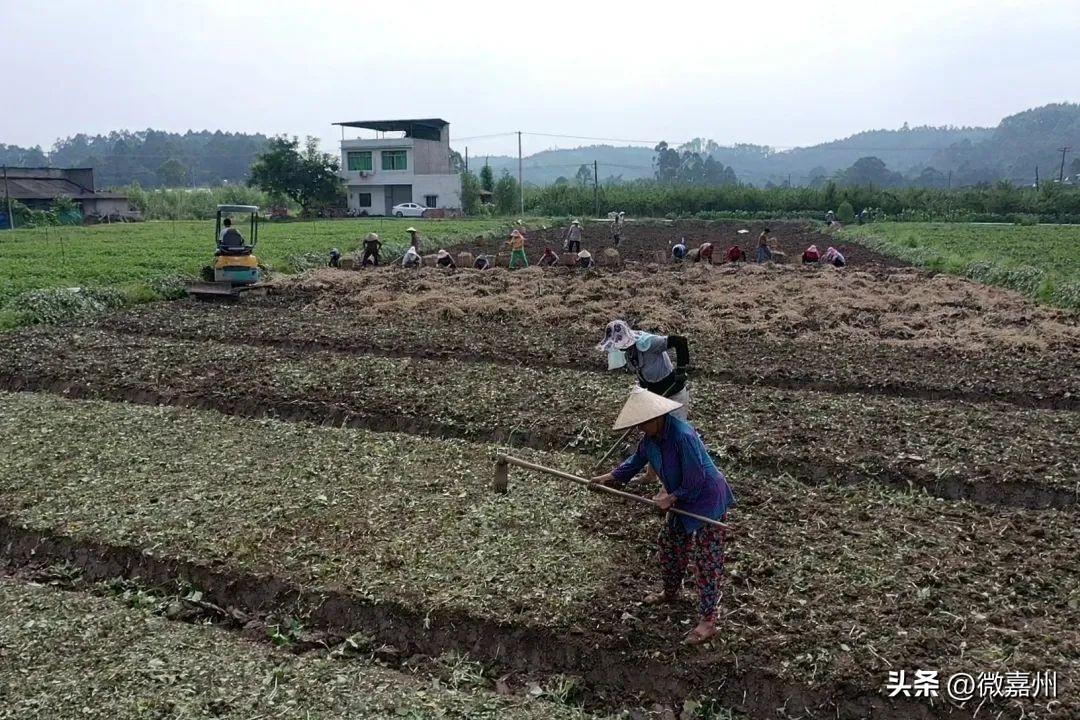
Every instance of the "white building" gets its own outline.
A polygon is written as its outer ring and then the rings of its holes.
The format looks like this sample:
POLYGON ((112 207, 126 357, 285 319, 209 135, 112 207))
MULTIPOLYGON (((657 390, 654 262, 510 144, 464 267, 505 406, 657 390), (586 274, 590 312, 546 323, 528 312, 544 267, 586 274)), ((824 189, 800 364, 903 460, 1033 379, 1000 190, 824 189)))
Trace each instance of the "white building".
POLYGON ((406 202, 413 202, 432 208, 460 208, 461 181, 459 174, 452 170, 449 140, 449 123, 440 119, 413 119, 403 120, 339 122, 334 124, 343 127, 341 173, 347 187, 348 205, 351 210, 372 215, 392 215, 392 206, 406 202), (345 127, 376 130, 377 138, 345 139, 345 127))

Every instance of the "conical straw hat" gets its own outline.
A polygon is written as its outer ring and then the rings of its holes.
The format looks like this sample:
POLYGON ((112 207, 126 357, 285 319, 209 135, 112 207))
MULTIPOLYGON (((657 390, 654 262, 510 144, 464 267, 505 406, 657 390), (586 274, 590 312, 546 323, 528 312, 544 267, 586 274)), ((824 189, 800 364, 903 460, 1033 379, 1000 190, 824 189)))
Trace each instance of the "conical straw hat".
POLYGON ((682 407, 682 403, 674 401, 639 387, 635 387, 620 412, 613 426, 613 430, 621 430, 635 426, 652 419, 660 417, 676 409, 682 407))

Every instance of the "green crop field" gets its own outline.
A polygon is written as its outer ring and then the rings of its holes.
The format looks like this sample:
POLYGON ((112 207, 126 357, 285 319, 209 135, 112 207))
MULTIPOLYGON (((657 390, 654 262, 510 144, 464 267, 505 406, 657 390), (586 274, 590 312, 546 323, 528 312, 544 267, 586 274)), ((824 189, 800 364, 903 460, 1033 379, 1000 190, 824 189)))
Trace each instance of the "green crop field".
MULTIPOLYGON (((214 221, 158 221, 143 223, 26 229, 0 233, 0 329, 32 322, 35 298, 19 297, 30 291, 46 288, 86 287, 112 289, 116 294, 115 305, 167 297, 163 284, 180 276, 194 276, 213 259, 214 242, 214 221)), ((357 249, 367 232, 378 231, 384 243, 384 255, 388 261, 401 251, 409 238, 404 229, 413 224, 420 230, 426 251, 509 226, 510 219, 455 220, 369 219, 268 223, 261 225, 256 253, 262 262, 278 270, 289 271, 327 261, 331 247, 347 252, 357 249)), ((246 223, 241 223, 243 233, 248 234, 246 223)))
POLYGON ((959 223, 881 223, 845 229, 845 236, 880 251, 931 269, 966 276, 978 281, 1010 288, 1045 302, 1064 307, 1080 307, 1080 225, 1046 225, 1026 226, 959 223))

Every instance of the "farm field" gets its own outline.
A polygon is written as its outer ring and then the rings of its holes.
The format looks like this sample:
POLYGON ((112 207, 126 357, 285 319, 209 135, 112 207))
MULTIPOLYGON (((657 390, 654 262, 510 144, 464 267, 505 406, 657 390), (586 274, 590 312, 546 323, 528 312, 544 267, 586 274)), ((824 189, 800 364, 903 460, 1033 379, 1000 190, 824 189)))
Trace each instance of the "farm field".
POLYGON ((1080 307, 1080 225, 1045 225, 1025 226, 949 223, 876 223, 871 225, 850 227, 843 231, 844 236, 879 250, 931 269, 967 276, 980 281, 1011 288, 1046 302, 1065 307, 1080 307))
MULTIPOLYGON (((67 396, 208 408, 245 417, 271 417, 382 430, 396 429, 418 434, 586 453, 607 449, 619 437, 603 423, 607 409, 619 405, 629 386, 628 376, 539 365, 514 367, 482 360, 428 359, 266 346, 253 356, 245 345, 156 337, 87 329, 73 336, 43 328, 18 334, 18 341, 0 350, 0 389, 54 390, 67 396), (464 403, 461 388, 474 388, 464 403)), ((1020 506, 1066 506, 1078 502, 1076 478, 1080 476, 1080 413, 1020 408, 1008 403, 935 402, 899 397, 804 391, 732 384, 703 375, 692 383, 696 424, 717 456, 768 469, 781 468, 812 483, 827 478, 923 487, 935 494, 1020 506)))
POLYGON ((344 644, 334 651, 299 655, 243 640, 224 630, 196 622, 174 622, 164 617, 176 606, 189 610, 194 606, 179 600, 117 591, 115 598, 67 592, 45 585, 0 579, 0 603, 6 611, 0 622, 0 644, 9 650, 0 669, 0 718, 67 717, 80 708, 79 717, 118 720, 153 717, 290 718, 308 712, 308 717, 403 718, 454 717, 526 720, 583 720, 594 716, 556 702, 520 697, 503 697, 471 684, 484 681, 474 669, 443 657, 441 674, 417 677, 381 665, 371 657, 373 648, 344 644))
MULTIPOLYGON (((130 299, 155 299, 156 286, 176 276, 195 276, 210 261, 214 248, 213 221, 154 221, 150 222, 78 227, 52 227, 9 231, 0 235, 0 311, 22 292, 55 287, 89 287, 122 289, 130 299)), ((507 227, 508 220, 438 220, 373 218, 260 224, 257 255, 267 265, 291 272, 298 261, 302 267, 313 261, 305 257, 312 253, 325 265, 330 248, 337 247, 344 253, 357 249, 366 233, 378 232, 385 243, 384 252, 389 260, 408 243, 407 227, 414 224, 430 244, 457 242, 507 227)), ((15 318, 7 317, 7 325, 17 324, 15 318)))
MULTIPOLYGON (((1080 317, 971 280, 928 273, 843 239, 850 268, 682 265, 660 262, 673 233, 724 245, 759 232, 754 224, 682 222, 631 225, 617 262, 593 270, 313 270, 275 281, 268 295, 229 305, 177 300, 115 311, 92 323, 30 327, 5 334, 0 359, 0 564, 17 577, 58 567, 88 583, 121 579, 150 593, 194 587, 213 605, 264 620, 287 614, 308 631, 341 637, 361 632, 409 657, 461 653, 528 695, 530 678, 572 678, 588 713, 697 710, 701 701, 753 717, 975 718, 977 703, 890 697, 882 690, 889 670, 928 668, 951 672, 1057 671, 1059 700, 987 701, 977 717, 1074 718, 1080 637, 1080 466, 1080 317), (608 371, 595 346, 607 321, 616 318, 691 339, 691 418, 736 492, 718 637, 702 649, 677 645, 693 616, 689 602, 669 609, 644 606, 641 597, 657 585, 652 549, 660 518, 632 505, 515 469, 507 496, 492 493, 493 462, 500 451, 587 476, 618 436, 609 429, 632 378, 608 371)), ((770 225, 784 253, 836 241, 797 224, 770 225)), ((556 228, 528 232, 530 257, 561 236, 556 228)), ((607 231, 587 223, 586 246, 602 248, 607 231)), ((496 251, 495 241, 460 241, 454 249, 496 251)))

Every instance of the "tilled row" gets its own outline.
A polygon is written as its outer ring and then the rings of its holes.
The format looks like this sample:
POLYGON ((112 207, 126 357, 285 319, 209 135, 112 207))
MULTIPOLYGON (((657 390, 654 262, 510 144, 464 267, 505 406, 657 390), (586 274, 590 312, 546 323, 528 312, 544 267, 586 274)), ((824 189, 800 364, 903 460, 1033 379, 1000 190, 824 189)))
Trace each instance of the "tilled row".
MULTIPOLYGON (((391 658, 363 635, 340 639, 333 651, 295 654, 248 640, 220 624, 173 622, 169 619, 212 604, 193 591, 168 599, 180 577, 163 577, 164 587, 131 584, 101 571, 121 553, 101 547, 83 548, 80 566, 64 565, 66 573, 86 573, 113 583, 97 585, 76 578, 78 585, 98 592, 58 589, 68 578, 41 584, 0 576, 0 646, 5 648, 5 662, 0 664, 0 688, 4 688, 4 717, 97 717, 122 720, 160 716, 238 718, 323 716, 379 719, 395 716, 525 720, 529 719, 586 720, 594 715, 557 701, 557 680, 535 685, 539 692, 524 694, 497 693, 476 664, 463 657, 446 656, 427 663, 419 673, 398 672, 375 658, 391 658)), ((270 629, 281 642, 293 646, 307 632, 281 618, 274 626, 260 627, 264 641, 270 629)), ((69 561, 55 538, 41 537, 46 561, 69 561)), ((20 544, 29 536, 5 527, 3 540, 20 544)), ((239 617, 245 616, 240 607, 229 607, 239 617)), ((564 699, 575 703, 577 694, 564 699)))
MULTIPOLYGON (((181 580, 221 607, 290 608, 306 626, 364 630, 409 652, 465 651, 502 667, 580 674, 592 688, 659 698, 695 697, 715 689, 760 717, 790 699, 789 713, 805 704, 812 716, 864 717, 869 708, 890 716, 947 716, 949 706, 889 705, 880 692, 888 670, 916 666, 950 671, 1059 669, 1062 693, 1071 691, 1080 644, 1076 614, 1078 525, 1072 512, 990 510, 864 488, 802 488, 782 475, 744 473, 738 479, 720 636, 704 651, 674 651, 694 611, 688 604, 665 610, 642 606, 641 594, 656 582, 649 554, 656 520, 599 496, 514 474, 506 497, 488 492, 493 448, 407 436, 223 417, 212 413, 17 394, 0 397, 0 503, 6 516, 0 546, 13 562, 71 562, 91 577, 138 576, 164 585, 181 580)), ((548 453, 541 462, 572 470, 579 459, 548 453)))
MULTIPOLYGON (((262 348, 258 351, 229 344, 150 338, 90 330, 62 342, 46 334, 0 352, 0 386, 10 390, 39 390, 77 397, 196 407, 249 417, 268 417, 550 449, 570 449, 595 456, 614 445, 620 436, 608 426, 628 387, 626 376, 474 363, 262 348)), ((940 497, 1030 508, 1075 505, 1080 474, 1080 415, 996 405, 924 401, 752 388, 702 379, 692 381, 692 418, 723 465, 731 463, 789 473, 810 484, 876 482, 904 490, 918 488, 940 497)))
POLYGON ((617 276, 567 277, 534 269, 450 275, 427 270, 417 274, 320 271, 284 282, 269 296, 234 306, 179 303, 144 307, 106 319, 107 327, 132 333, 266 345, 313 344, 334 349, 424 354, 461 359, 479 358, 510 363, 604 369, 604 358, 594 349, 608 320, 623 317, 639 328, 683 334, 690 338, 692 362, 702 373, 737 383, 934 399, 1002 401, 1029 407, 1080 410, 1080 328, 1069 314, 1031 306, 1018 297, 951 278, 900 273, 881 280, 863 273, 840 277, 833 273, 751 271, 728 273, 698 267, 675 275, 632 269, 617 276))

